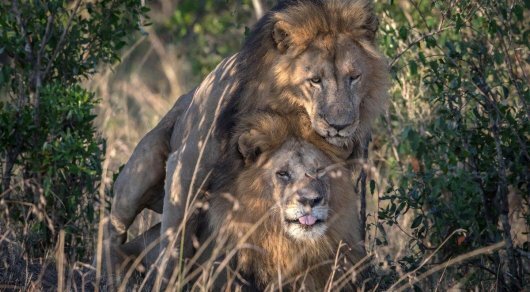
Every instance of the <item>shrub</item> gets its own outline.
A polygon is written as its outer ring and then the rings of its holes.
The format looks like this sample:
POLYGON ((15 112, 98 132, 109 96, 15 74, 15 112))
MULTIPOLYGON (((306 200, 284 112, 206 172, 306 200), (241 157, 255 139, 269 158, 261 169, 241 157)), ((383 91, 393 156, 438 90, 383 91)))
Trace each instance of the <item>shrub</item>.
MULTIPOLYGON (((453 281, 464 283, 465 287, 493 287, 497 282, 501 289, 521 289, 525 275, 521 264, 522 252, 528 251, 528 234, 517 234, 523 243, 516 247, 510 234, 511 227, 508 194, 519 197, 526 208, 523 214, 527 230, 530 219, 528 212, 529 199, 530 159, 528 148, 530 125, 528 70, 529 29, 525 16, 530 5, 528 1, 497 2, 493 1, 401 1, 402 8, 383 3, 380 8, 391 17, 383 27, 383 45, 389 56, 394 56, 392 69, 397 85, 393 90, 393 103, 387 123, 396 139, 387 142, 402 159, 392 159, 388 174, 393 184, 382 197, 388 204, 378 212, 381 222, 390 225, 400 224, 398 218, 406 213, 412 215, 411 225, 402 227, 411 231, 409 246, 412 252, 406 258, 392 259, 391 264, 398 265, 406 272, 424 273, 432 263, 439 263, 478 248, 504 241, 504 251, 472 258, 456 265, 450 272, 454 273, 453 281), (436 252, 435 260, 425 266, 426 255, 436 252)), ((389 152, 387 157, 396 157, 389 152)))
POLYGON ((94 118, 93 110, 98 100, 93 95, 78 84, 95 72, 98 64, 118 61, 119 51, 138 28, 145 11, 138 0, 66 1, 61 0, 39 1, 14 1, 0 2, 0 59, 2 63, 0 75, 0 164, 2 171, 2 182, 0 186, 0 195, 3 220, 18 232, 23 231, 28 252, 38 256, 54 245, 56 232, 63 228, 67 235, 67 251, 72 256, 81 250, 69 249, 75 247, 90 248, 86 243, 78 244, 94 227, 94 205, 101 175, 101 160, 105 151, 104 142, 98 135, 92 125, 94 118))

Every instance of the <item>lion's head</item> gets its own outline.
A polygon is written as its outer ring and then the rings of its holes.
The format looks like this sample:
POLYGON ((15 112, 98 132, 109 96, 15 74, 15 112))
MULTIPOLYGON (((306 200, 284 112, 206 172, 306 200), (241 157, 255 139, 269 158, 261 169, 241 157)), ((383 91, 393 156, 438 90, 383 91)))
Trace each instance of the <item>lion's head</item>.
POLYGON ((261 134, 255 131, 250 131, 240 136, 239 143, 239 149, 245 158, 258 155, 248 168, 243 172, 238 180, 241 191, 246 196, 251 196, 250 192, 256 194, 260 191, 264 196, 260 197, 271 212, 280 215, 275 219, 279 220, 284 232, 294 240, 316 240, 324 235, 328 225, 330 185, 329 174, 325 173, 326 167, 332 164, 331 159, 312 144, 294 137, 290 137, 277 149, 266 149, 259 139, 261 134), (248 181, 252 175, 254 181, 248 181), (259 177, 259 183, 255 181, 259 177))
POLYGON ((286 67, 284 63, 290 62, 289 56, 284 55, 278 61, 277 67, 282 69, 286 83, 285 88, 291 102, 302 106, 308 114, 311 119, 313 129, 332 144, 340 146, 347 145, 364 133, 366 129, 361 127, 369 127, 372 121, 378 114, 384 104, 380 98, 385 96, 380 92, 381 88, 373 88, 381 85, 377 79, 381 77, 374 74, 374 69, 378 69, 374 62, 360 44, 354 41, 346 35, 340 35, 336 37, 328 36, 319 36, 286 67), (382 94, 377 97, 373 94, 382 94))
POLYGON ((358 143, 369 131, 373 120, 382 112, 385 106, 388 82, 388 70, 386 61, 377 50, 375 42, 375 34, 378 23, 371 1, 363 0, 330 0, 326 1, 284 1, 259 21, 238 56, 240 77, 244 89, 226 112, 232 115, 239 110, 239 116, 244 115, 258 108, 271 108, 277 111, 289 112, 303 110, 309 115, 313 129, 330 143, 339 146, 343 146, 358 143))
POLYGON ((312 276, 318 287, 322 288, 330 274, 329 266, 322 261, 332 262, 340 242, 346 243, 349 263, 353 263, 364 256, 357 209, 357 200, 354 190, 351 172, 336 163, 341 161, 342 147, 331 146, 325 139, 312 131, 309 119, 298 116, 289 117, 268 113, 258 113, 248 117, 241 122, 234 135, 241 158, 231 158, 217 168, 212 190, 215 194, 211 200, 208 212, 209 224, 215 233, 227 233, 232 244, 222 244, 230 249, 241 240, 247 245, 255 248, 238 250, 237 261, 243 272, 253 274, 257 282, 262 286, 277 279, 278 267, 284 278, 290 278, 321 265, 312 276))

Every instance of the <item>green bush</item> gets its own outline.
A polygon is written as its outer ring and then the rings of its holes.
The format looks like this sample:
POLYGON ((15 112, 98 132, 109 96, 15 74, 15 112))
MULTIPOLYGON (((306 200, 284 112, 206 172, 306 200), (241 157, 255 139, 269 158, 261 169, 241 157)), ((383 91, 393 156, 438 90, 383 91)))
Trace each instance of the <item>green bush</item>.
POLYGON ((247 0, 183 0, 178 2, 173 12, 162 11, 168 18, 154 19, 154 33, 160 36, 166 44, 174 44, 178 49, 178 55, 190 63, 193 75, 194 82, 198 83, 224 59, 239 50, 249 29, 257 20, 257 13, 255 3, 259 3, 263 13, 276 4, 278 0, 261 0, 257 1, 247 0))
MULTIPOLYGON (((413 255, 402 259, 392 259, 392 265, 400 265, 406 272, 422 267, 416 272, 425 272, 428 266, 422 264, 426 256, 440 248, 435 259, 440 262, 481 247, 504 241, 506 253, 502 256, 498 253, 476 257, 455 266, 453 280, 463 283, 468 287, 492 287, 498 283, 500 289, 521 289, 525 276, 519 251, 528 252, 527 234, 518 237, 526 242, 516 248, 510 234, 508 195, 519 196, 525 206, 529 207, 530 158, 528 150, 530 127, 530 90, 527 77, 530 27, 527 20, 530 1, 521 2, 469 1, 402 1, 408 9, 389 3, 380 5, 380 9, 389 17, 383 27, 383 46, 389 56, 394 56, 392 69, 397 85, 393 90, 393 102, 387 122, 396 141, 388 141, 402 160, 392 159, 388 175, 393 184, 382 197, 388 204, 378 212, 381 223, 392 225, 399 224, 398 218, 406 213, 412 214, 410 229, 412 238, 409 243, 413 255), (454 230, 465 229, 449 239, 454 230)), ((523 213, 527 230, 530 214, 523 213)), ((394 157, 390 151, 387 157, 394 157)))
POLYGON ((221 60, 237 51, 240 47, 244 38, 244 32, 248 30, 248 25, 255 21, 250 0, 228 0, 224 1, 208 0, 185 0, 180 2, 173 14, 164 24, 156 27, 158 32, 168 36, 172 41, 179 45, 180 52, 191 62, 192 70, 198 82, 207 74, 213 70, 221 60))
POLYGON ((95 117, 91 112, 96 102, 94 96, 76 84, 68 88, 63 85, 47 85, 42 88, 40 110, 43 113, 38 130, 34 125, 35 107, 27 106, 15 110, 11 104, 5 104, 0 109, 0 128, 3 134, 0 135, 0 149, 7 149, 15 140, 21 152, 15 164, 24 179, 20 188, 16 187, 9 197, 8 204, 12 204, 9 209, 10 217, 21 223, 29 223, 29 243, 32 247, 28 251, 44 250, 55 243, 53 231, 63 229, 69 234, 75 236, 84 235, 94 227, 94 202, 96 201, 97 187, 101 178, 101 161, 104 151, 103 142, 96 133, 91 123, 95 117), (27 205, 19 204, 12 200, 34 204, 35 209, 27 222, 27 205))
POLYGON ((96 225, 94 205, 102 172, 101 163, 105 151, 104 142, 93 128, 94 110, 97 100, 94 95, 81 87, 79 83, 95 72, 98 64, 118 62, 120 50, 138 29, 147 9, 142 7, 139 0, 65 1, 60 0, 42 1, 21 1, 13 0, 0 3, 0 132, 0 164, 2 171, 2 182, 0 186, 0 200, 1 216, 5 223, 0 228, 13 227, 26 243, 28 252, 34 255, 41 255, 55 245, 55 236, 59 230, 65 230, 67 237, 67 251, 69 255, 83 257, 82 251, 91 247, 81 240, 91 235, 96 225))

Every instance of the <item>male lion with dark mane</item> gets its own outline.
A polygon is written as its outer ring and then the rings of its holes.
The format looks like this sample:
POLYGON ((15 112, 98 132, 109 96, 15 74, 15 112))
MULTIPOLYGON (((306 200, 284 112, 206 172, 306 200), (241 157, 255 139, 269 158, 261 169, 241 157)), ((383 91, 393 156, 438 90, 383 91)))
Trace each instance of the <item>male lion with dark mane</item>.
MULTIPOLYGON (((370 0, 289 0, 283 1, 270 11, 255 25, 240 52, 224 60, 193 90, 179 99, 158 125, 141 140, 114 184, 114 197, 103 250, 111 254, 98 254, 98 259, 110 259, 113 265, 118 259, 120 246, 126 239, 127 229, 142 209, 149 208, 162 214, 162 234, 182 233, 178 228, 187 218, 187 207, 209 176, 211 169, 220 156, 237 150, 232 137, 233 130, 245 116, 264 110, 274 110, 287 117, 302 112, 309 116, 311 128, 331 145, 343 148, 350 159, 357 158, 368 135, 372 122, 384 109, 387 85, 387 63, 378 52, 374 41, 378 23, 370 0), (176 162, 164 167, 168 159, 176 162), (167 190, 164 194, 164 179, 167 190)), ((160 251, 168 246, 169 240, 165 236, 160 251)), ((186 254, 190 248, 186 247, 182 250, 186 254)))
MULTIPOLYGON (((205 206, 209 206, 198 216, 200 227, 197 231, 199 241, 206 246, 200 246, 190 265, 194 266, 185 277, 191 280, 190 286, 216 290, 231 290, 239 285, 249 290, 268 290, 285 286, 298 290, 303 287, 310 291, 321 291, 326 287, 335 290, 345 287, 353 288, 353 279, 360 274, 360 268, 354 268, 366 255, 359 221, 358 198, 354 190, 354 177, 352 172, 344 166, 344 148, 333 146, 312 131, 309 119, 303 116, 284 116, 268 112, 249 116, 241 120, 232 138, 237 146, 239 155, 221 160, 214 169, 215 174, 211 179, 205 206), (223 270, 218 269, 224 263, 228 266, 223 270), (193 281, 189 274, 199 275, 193 281)), ((159 233, 151 231, 123 247, 133 256, 141 255, 151 243, 157 239, 159 233)))

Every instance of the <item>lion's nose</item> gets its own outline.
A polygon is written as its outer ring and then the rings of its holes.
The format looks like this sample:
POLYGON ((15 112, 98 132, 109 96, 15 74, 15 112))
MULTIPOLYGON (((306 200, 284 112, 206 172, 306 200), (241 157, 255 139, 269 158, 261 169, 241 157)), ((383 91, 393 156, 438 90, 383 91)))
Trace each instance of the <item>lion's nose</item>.
POLYGON ((340 131, 348 126, 348 124, 330 124, 331 128, 332 127, 338 131, 340 131))
POLYGON ((323 119, 328 123, 329 126, 333 128, 338 132, 347 127, 352 123, 348 120, 344 118, 338 118, 334 116, 332 117, 327 117, 323 119))
POLYGON ((300 203, 305 206, 308 206, 313 207, 321 203, 323 199, 323 196, 317 195, 315 196, 299 195, 297 199, 299 203, 300 203))
POLYGON ((354 119, 354 111, 351 103, 347 102, 336 102, 329 105, 326 109, 326 114, 323 114, 322 116, 329 126, 334 128, 336 131, 340 131, 345 128, 349 125, 353 123, 354 119))

